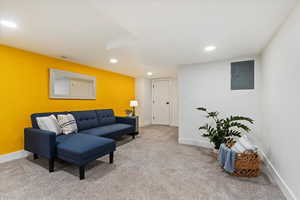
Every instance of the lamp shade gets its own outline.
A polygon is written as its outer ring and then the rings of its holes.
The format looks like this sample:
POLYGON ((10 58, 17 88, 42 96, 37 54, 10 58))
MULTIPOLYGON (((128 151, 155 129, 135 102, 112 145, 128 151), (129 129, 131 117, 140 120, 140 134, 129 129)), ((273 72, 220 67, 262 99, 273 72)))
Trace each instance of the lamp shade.
POLYGON ((130 103, 130 107, 137 107, 138 105, 138 101, 134 100, 131 100, 130 103))

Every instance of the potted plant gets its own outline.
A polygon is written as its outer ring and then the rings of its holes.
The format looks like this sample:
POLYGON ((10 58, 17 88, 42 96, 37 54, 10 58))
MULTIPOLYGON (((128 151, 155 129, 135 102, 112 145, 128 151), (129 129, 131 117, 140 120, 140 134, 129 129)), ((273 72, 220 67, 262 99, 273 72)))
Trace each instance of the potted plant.
POLYGON ((246 125, 241 122, 247 122, 253 124, 253 120, 251 118, 240 116, 231 116, 223 119, 218 117, 219 113, 217 111, 213 112, 208 112, 208 111, 205 107, 200 107, 196 109, 206 113, 206 118, 211 119, 211 124, 207 123, 200 127, 199 130, 205 132, 201 135, 208 138, 210 142, 214 144, 214 148, 216 152, 219 150, 220 146, 222 143, 233 142, 235 137, 241 137, 242 133, 242 131, 249 132, 250 128, 246 125))
POLYGON ((131 116, 133 115, 133 111, 129 109, 126 109, 125 111, 126 115, 130 117, 131 116))

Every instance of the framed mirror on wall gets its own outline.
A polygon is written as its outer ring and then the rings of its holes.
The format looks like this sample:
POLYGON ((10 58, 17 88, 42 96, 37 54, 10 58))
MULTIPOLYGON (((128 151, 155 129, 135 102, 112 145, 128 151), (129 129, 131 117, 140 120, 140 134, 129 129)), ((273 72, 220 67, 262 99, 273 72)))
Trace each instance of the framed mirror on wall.
POLYGON ((96 77, 65 71, 54 69, 49 69, 49 98, 54 99, 82 99, 95 100, 96 98, 96 77))

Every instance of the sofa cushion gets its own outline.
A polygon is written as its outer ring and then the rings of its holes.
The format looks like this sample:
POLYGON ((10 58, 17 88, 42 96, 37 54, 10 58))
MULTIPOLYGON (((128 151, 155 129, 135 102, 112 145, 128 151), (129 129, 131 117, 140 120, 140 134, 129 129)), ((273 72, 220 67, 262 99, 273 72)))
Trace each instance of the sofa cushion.
POLYGON ((70 133, 72 134, 64 135, 66 134, 61 134, 56 136, 56 144, 59 144, 65 141, 69 138, 73 136, 72 135, 76 134, 74 133, 70 133))
POLYGON ((39 128, 36 118, 39 117, 47 117, 53 114, 56 118, 58 116, 56 115, 63 114, 68 114, 68 112, 49 112, 47 113, 36 113, 31 115, 32 128, 34 128, 39 129, 39 128))
POLYGON ((115 119, 114 113, 112 109, 104 109, 100 110, 96 110, 96 112, 98 120, 99 126, 102 126, 112 124, 116 122, 116 117, 115 119))
POLYGON ((97 116, 95 111, 75 111, 70 113, 75 117, 77 125, 79 131, 88 129, 93 128, 98 126, 98 121, 97 116))
POLYGON ((133 131, 133 126, 132 126, 128 124, 116 123, 117 124, 113 124, 99 127, 86 130, 81 131, 80 133, 82 133, 97 136, 107 137, 112 138, 122 135, 130 133, 134 132, 133 131))
POLYGON ((65 141, 58 144, 57 147, 57 157, 72 163, 80 166, 81 165, 93 160, 94 160, 99 157, 107 154, 116 150, 116 144, 114 140, 106 138, 98 137, 93 136, 85 134, 71 134, 65 141))

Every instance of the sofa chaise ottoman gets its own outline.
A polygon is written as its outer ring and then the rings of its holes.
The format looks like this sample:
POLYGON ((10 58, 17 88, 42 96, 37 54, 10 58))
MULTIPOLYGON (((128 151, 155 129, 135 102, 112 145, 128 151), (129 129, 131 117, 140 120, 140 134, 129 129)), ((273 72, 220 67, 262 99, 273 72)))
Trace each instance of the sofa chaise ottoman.
POLYGON ((113 153, 116 148, 114 139, 119 136, 126 135, 130 135, 134 138, 138 134, 136 120, 135 118, 127 117, 116 117, 112 109, 104 109, 100 110, 78 111, 64 112, 42 113, 31 114, 32 128, 24 128, 24 149, 33 153, 35 159, 40 156, 49 159, 49 172, 54 172, 54 161, 56 157, 76 165, 80 168, 81 178, 84 178, 84 166, 89 162, 95 160, 100 157, 109 154, 111 163, 113 160, 113 153), (39 117, 51 116, 52 114, 56 116, 62 114, 72 114, 75 118, 78 129, 78 133, 74 133, 66 135, 62 134, 57 135, 53 132, 39 129, 36 118, 39 117))
POLYGON ((71 136, 64 142, 57 145, 57 158, 61 159, 75 165, 79 167, 80 180, 84 179, 85 167, 86 164, 97 159, 98 158, 103 156, 109 154, 110 156, 109 160, 110 164, 113 163, 113 153, 116 149, 116 143, 114 140, 106 138, 102 138, 85 134, 71 134, 71 136))

